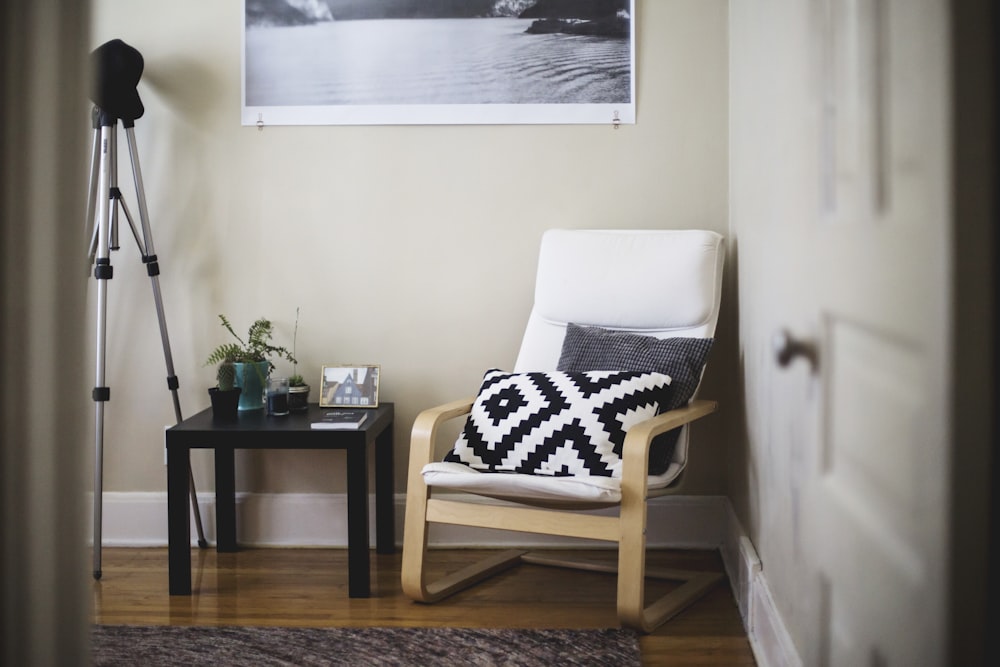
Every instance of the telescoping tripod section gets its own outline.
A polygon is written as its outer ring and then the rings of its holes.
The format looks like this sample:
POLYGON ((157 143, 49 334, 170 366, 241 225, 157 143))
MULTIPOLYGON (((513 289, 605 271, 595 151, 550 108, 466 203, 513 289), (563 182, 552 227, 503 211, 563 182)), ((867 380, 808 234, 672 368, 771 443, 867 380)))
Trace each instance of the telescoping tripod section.
MULTIPOLYGON (((143 69, 143 60, 139 51, 119 40, 112 40, 97 48, 91 55, 93 77, 91 98, 95 105, 92 111, 93 137, 87 212, 88 225, 93 224, 89 254, 97 284, 96 375, 93 397, 95 409, 94 524, 94 550, 93 573, 95 579, 101 578, 104 406, 110 399, 110 387, 106 384, 107 304, 108 283, 114 275, 109 253, 118 249, 118 211, 123 212, 139 249, 151 283, 167 373, 167 385, 171 393, 177 423, 183 421, 178 394, 179 383, 174 369, 159 282, 159 262, 154 248, 134 132, 135 120, 143 115, 144 109, 136 88, 143 69), (119 121, 125 129, 141 225, 137 227, 119 188, 117 178, 117 128, 119 121)), ((189 466, 191 498, 199 539, 199 546, 206 547, 192 474, 189 466)))

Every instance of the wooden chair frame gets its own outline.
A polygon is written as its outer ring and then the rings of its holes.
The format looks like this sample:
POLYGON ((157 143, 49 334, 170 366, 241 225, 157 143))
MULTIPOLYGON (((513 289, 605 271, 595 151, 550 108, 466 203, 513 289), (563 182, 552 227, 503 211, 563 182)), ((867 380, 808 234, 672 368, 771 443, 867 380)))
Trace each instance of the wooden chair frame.
POLYGON ((527 500, 520 501, 533 507, 490 505, 486 513, 482 504, 433 497, 420 472, 426 464, 435 461, 435 443, 440 425, 470 413, 474 398, 468 398, 423 411, 415 421, 411 438, 401 578, 404 594, 418 602, 433 603, 522 562, 618 573, 617 594, 617 612, 621 626, 648 633, 698 599, 724 577, 721 573, 646 568, 646 538, 647 498, 672 492, 670 488, 647 492, 647 466, 650 444, 655 436, 713 413, 718 408, 715 401, 695 400, 684 407, 664 413, 630 428, 624 440, 620 506, 617 516, 599 516, 577 513, 527 500), (504 551, 432 582, 426 582, 425 566, 429 523, 455 524, 618 542, 618 568, 603 563, 542 557, 522 550, 504 551), (646 607, 644 600, 644 585, 646 576, 684 582, 678 587, 646 607))

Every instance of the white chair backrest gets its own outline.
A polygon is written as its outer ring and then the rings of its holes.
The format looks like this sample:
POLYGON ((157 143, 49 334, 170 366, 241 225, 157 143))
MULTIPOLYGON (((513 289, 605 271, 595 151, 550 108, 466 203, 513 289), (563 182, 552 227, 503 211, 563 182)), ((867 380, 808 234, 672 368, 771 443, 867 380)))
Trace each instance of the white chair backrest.
POLYGON ((722 236, 714 232, 699 230, 549 230, 543 235, 536 279, 534 302, 514 370, 518 372, 556 370, 567 323, 631 331, 660 338, 679 337, 713 337, 719 313, 723 261, 722 236))
MULTIPOLYGON (((700 230, 549 230, 543 235, 535 287, 535 298, 514 370, 518 372, 556 370, 568 323, 630 331, 659 338, 684 337, 714 337, 720 307, 723 260, 723 237, 715 232, 700 230)), ((683 470, 687 463, 688 431, 684 428, 671 457, 678 470, 683 470)))

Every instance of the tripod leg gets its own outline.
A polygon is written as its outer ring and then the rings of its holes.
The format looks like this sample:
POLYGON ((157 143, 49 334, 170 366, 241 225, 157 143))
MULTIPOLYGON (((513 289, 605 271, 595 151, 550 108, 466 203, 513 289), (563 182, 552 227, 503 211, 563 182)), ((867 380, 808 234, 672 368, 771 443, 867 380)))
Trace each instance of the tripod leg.
POLYGON ((91 152, 91 167, 88 185, 88 194, 86 220, 86 225, 94 225, 91 231, 91 238, 88 255, 91 264, 93 264, 96 254, 98 228, 95 217, 98 187, 98 171, 99 167, 101 131, 98 123, 99 111, 95 106, 93 112, 94 125, 91 152))
MULTIPOLYGON (((178 424, 183 420, 178 394, 179 383, 175 373, 159 282, 159 266, 154 247, 151 230, 148 220, 148 213, 134 133, 134 122, 123 121, 131 160, 139 209, 139 214, 143 237, 142 249, 143 261, 146 264, 152 287, 167 374, 167 383, 172 396, 175 414, 178 424)), ((207 541, 204 534, 192 472, 189 464, 190 489, 191 499, 198 535, 198 543, 201 548, 207 547, 207 541)), ((135 225, 125 209, 130 224, 135 234, 135 225)))
POLYGON ((111 135, 114 131, 114 126, 102 126, 100 132, 100 165, 98 177, 98 194, 96 225, 97 239, 94 275, 97 280, 97 288, 96 375, 93 396, 95 403, 95 435, 94 496, 93 577, 100 580, 101 573, 103 459, 104 406, 110 397, 110 390, 105 383, 107 292, 107 283, 114 273, 110 262, 108 241, 111 199, 107 196, 110 187, 112 166, 109 156, 112 144, 111 135))

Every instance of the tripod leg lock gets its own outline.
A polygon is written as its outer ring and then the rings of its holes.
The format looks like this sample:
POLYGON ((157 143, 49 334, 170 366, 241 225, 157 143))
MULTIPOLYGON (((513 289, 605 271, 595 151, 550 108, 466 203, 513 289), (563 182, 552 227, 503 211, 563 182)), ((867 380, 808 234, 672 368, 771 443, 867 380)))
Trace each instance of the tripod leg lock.
POLYGON ((108 258, 100 258, 95 261, 94 275, 97 280, 110 280, 113 276, 113 269, 108 258))
POLYGON ((168 389, 172 391, 179 389, 179 381, 177 375, 167 376, 168 389))
POLYGON ((95 387, 92 393, 92 397, 95 402, 106 402, 110 400, 110 387, 95 387))
POLYGON ((160 272, 157 257, 154 253, 153 255, 144 255, 142 260, 147 266, 147 273, 149 277, 153 277, 158 276, 160 272))

